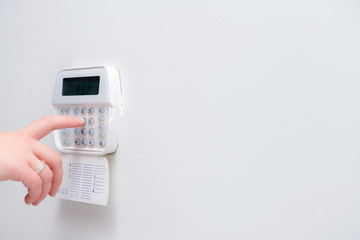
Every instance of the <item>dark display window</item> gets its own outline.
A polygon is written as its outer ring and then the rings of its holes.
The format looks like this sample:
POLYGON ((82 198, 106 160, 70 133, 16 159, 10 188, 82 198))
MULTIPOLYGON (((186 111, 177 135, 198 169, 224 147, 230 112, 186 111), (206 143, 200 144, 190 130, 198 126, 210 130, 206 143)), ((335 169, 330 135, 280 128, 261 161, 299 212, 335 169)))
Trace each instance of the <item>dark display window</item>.
POLYGON ((90 76, 88 77, 84 77, 64 78, 63 80, 62 95, 64 96, 68 96, 89 95, 99 95, 100 76, 90 76))

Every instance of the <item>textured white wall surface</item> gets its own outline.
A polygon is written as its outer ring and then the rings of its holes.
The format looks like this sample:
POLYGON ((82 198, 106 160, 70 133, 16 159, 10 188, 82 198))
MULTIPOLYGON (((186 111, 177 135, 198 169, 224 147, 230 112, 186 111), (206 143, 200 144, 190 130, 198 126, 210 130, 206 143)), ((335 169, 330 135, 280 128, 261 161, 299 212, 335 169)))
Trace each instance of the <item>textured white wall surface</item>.
MULTIPOLYGON (((48 198, 37 207, 28 206, 22 201, 27 191, 20 182, 0 182, 0 239, 69 239, 178 240, 189 239, 304 240, 360 239, 360 3, 356 0, 221 0, 185 0, 19 1, 1 0, 0 7, 0 131, 10 131, 19 129, 44 115, 52 114, 52 92, 56 76, 61 69, 102 65, 115 65, 122 71, 125 110, 118 152, 109 157, 111 172, 111 187, 109 207, 102 207, 48 198)), ((49 135, 41 141, 55 149, 53 136, 49 135)))

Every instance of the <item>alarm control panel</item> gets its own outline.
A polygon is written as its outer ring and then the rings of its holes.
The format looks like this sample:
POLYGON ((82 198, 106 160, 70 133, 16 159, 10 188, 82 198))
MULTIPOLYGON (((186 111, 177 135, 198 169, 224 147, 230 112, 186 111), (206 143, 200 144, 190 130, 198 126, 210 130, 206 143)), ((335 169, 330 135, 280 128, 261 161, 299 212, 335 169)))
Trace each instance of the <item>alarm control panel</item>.
POLYGON ((84 126, 77 128, 71 128, 56 130, 54 134, 56 146, 61 151, 67 153, 89 154, 102 155, 116 151, 118 144, 119 127, 122 114, 122 97, 120 75, 116 67, 110 66, 103 66, 99 67, 74 69, 67 69, 60 72, 55 84, 53 100, 54 112, 55 115, 62 115, 80 117, 84 119, 84 126))

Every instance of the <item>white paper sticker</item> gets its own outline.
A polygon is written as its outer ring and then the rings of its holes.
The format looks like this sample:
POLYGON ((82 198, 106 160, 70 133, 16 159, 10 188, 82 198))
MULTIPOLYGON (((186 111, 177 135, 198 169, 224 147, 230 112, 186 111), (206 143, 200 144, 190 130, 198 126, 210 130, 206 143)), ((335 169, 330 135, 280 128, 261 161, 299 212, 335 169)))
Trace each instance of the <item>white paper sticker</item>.
POLYGON ((104 156, 69 155, 63 155, 63 178, 62 183, 57 193, 56 198, 76 201, 107 206, 108 202, 109 190, 109 170, 108 161, 104 156))

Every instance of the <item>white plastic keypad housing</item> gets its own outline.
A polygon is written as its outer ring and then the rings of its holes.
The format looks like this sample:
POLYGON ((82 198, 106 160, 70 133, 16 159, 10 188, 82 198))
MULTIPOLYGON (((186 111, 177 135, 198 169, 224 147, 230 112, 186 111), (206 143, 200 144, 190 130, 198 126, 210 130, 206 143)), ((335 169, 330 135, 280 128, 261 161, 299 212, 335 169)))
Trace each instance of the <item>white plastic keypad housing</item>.
POLYGON ((55 85, 53 97, 54 115, 61 115, 83 117, 86 123, 82 128, 62 129, 54 131, 55 142, 58 149, 65 153, 73 153, 97 155, 104 155, 116 151, 118 144, 118 138, 120 122, 122 115, 122 96, 120 75, 116 67, 110 66, 102 66, 98 67, 61 70, 58 76, 55 85), (70 78, 93 77, 93 76, 100 77, 98 94, 90 95, 79 95, 73 96, 63 95, 63 78, 70 78))

